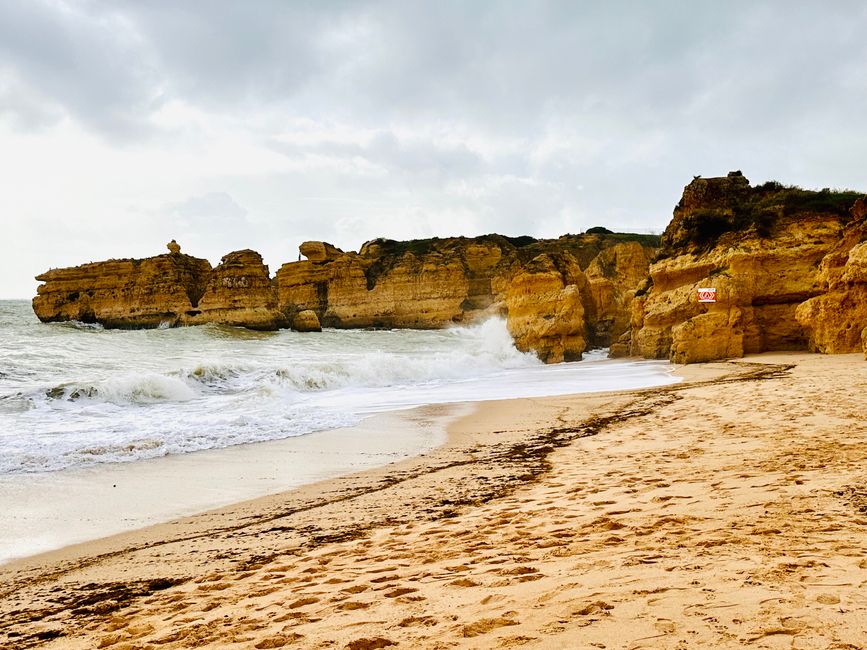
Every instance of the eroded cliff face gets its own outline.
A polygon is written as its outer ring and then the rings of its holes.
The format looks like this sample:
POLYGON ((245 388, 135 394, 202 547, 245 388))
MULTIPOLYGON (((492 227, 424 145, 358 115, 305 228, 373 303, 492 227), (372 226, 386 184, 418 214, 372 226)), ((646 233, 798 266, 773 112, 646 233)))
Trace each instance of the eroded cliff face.
POLYGON ((646 275, 656 238, 611 234, 567 235, 556 240, 539 240, 492 235, 474 238, 454 238, 409 241, 375 240, 364 245, 358 253, 344 253, 325 243, 305 242, 300 249, 309 259, 283 265, 275 277, 279 307, 290 322, 301 312, 312 311, 324 327, 350 328, 377 327, 441 328, 454 323, 470 323, 495 315, 504 316, 519 349, 536 352, 546 362, 579 358, 588 345, 605 345, 622 334, 629 324, 628 308, 634 291, 646 275))
POLYGON ((542 360, 548 363, 578 360, 586 349, 589 324, 583 302, 589 299, 589 283, 574 257, 568 253, 539 255, 522 268, 510 281, 506 292, 507 326, 519 351, 535 351, 542 360))
POLYGON ((629 330, 631 322, 632 302, 639 287, 643 285, 648 275, 650 263, 656 249, 641 245, 637 242, 624 242, 603 250, 591 261, 585 272, 591 297, 590 306, 593 310, 590 321, 592 329, 591 337, 595 345, 614 348, 618 340, 629 330))
POLYGON ((181 317, 196 309, 208 282, 211 266, 207 260, 178 253, 171 253, 141 260, 127 259, 91 263, 71 268, 53 269, 35 278, 42 282, 32 303, 35 313, 43 322, 77 320, 88 323, 103 323, 106 327, 125 328, 140 328, 157 327, 163 324, 176 325, 181 317))
MULTIPOLYGON (((472 320, 470 313, 492 305, 489 272, 481 287, 478 280, 494 267, 501 257, 500 249, 495 241, 482 245, 460 238, 418 242, 399 242, 379 239, 365 244, 359 252, 340 253, 325 257, 314 254, 308 260, 284 264, 275 277, 280 308, 291 318, 300 311, 309 310, 315 312, 323 326, 344 328, 384 327, 429 329, 472 320)), ((301 246, 301 254, 326 248, 337 251, 332 245, 307 242, 301 246)))
POLYGON ((277 308, 277 302, 267 268, 257 252, 246 250, 228 254, 214 270, 206 259, 181 254, 173 240, 169 245, 170 253, 140 260, 128 259, 92 263, 76 267, 52 270, 36 277, 42 282, 33 301, 34 312, 44 322, 74 320, 101 324, 110 328, 145 328, 212 323, 221 323, 257 329, 277 329, 285 324, 283 314, 277 308))
MULTIPOLYGON (((817 301, 833 284, 830 260, 823 288, 820 269, 824 260, 837 249, 852 218, 850 209, 857 198, 856 193, 811 192, 770 183, 755 188, 737 171, 724 178, 696 179, 687 186, 662 239, 663 248, 659 259, 650 266, 649 281, 634 302, 630 334, 618 350, 649 358, 668 358, 677 363, 700 362, 771 350, 807 350, 811 340, 826 342, 834 336, 818 325, 826 311, 851 312, 833 302, 843 300, 842 296, 817 301), (716 289, 716 303, 698 303, 697 289, 707 287, 716 289), (816 323, 812 338, 806 322, 816 323), (798 307, 806 302, 813 307, 798 307)), ((861 327, 845 324, 853 332, 848 341, 860 341, 861 327)), ((848 276, 856 273, 857 253, 848 276)), ((849 290, 846 300, 856 300, 856 295, 849 290)))
POLYGON ((861 198, 851 209, 852 221, 847 225, 840 240, 822 260, 817 273, 817 284, 821 294, 802 303, 796 310, 796 318, 808 334, 809 348, 814 351, 828 353, 842 353, 862 351, 867 355, 867 202, 861 198))
POLYGON ((267 330, 290 326, 300 331, 317 331, 323 327, 352 328, 436 328, 475 322, 494 315, 504 317, 518 347, 550 362, 578 359, 589 345, 605 345, 621 336, 629 324, 629 307, 659 240, 650 236, 593 233, 548 240, 494 236, 409 241, 373 240, 356 252, 345 252, 325 242, 305 242, 299 249, 308 259, 283 265, 272 281, 259 253, 247 249, 230 253, 213 270, 207 261, 183 255, 174 240, 169 246, 172 253, 142 260, 109 261, 43 273, 33 308, 42 320, 79 320, 102 323, 108 327, 148 327, 220 323, 267 330))
POLYGON ((207 284, 196 309, 183 313, 180 324, 189 325, 212 323, 232 325, 261 330, 275 330, 288 324, 283 314, 277 307, 277 297, 270 278, 268 267, 263 262, 260 254, 248 249, 228 253, 209 274, 207 284))

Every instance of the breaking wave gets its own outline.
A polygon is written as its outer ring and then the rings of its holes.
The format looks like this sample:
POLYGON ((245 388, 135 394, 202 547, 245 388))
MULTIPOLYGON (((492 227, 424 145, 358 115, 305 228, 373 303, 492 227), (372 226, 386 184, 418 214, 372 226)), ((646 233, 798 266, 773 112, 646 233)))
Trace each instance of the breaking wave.
POLYGON ((468 401, 626 388, 670 382, 664 363, 633 364, 592 359, 585 363, 544 366, 533 356, 516 351, 503 319, 492 319, 479 325, 434 331, 388 330, 381 331, 329 330, 314 335, 285 331, 262 334, 216 326, 128 331, 106 330, 78 324, 43 326, 25 321, 19 329, 0 330, 0 433, 0 473, 42 472, 109 462, 124 462, 288 437, 354 424, 370 413, 432 403, 468 401))
POLYGON ((186 383, 175 377, 149 372, 140 374, 126 374, 91 383, 85 382, 79 383, 73 382, 52 387, 44 392, 49 399, 70 401, 83 400, 99 400, 115 404, 149 404, 159 402, 181 402, 193 399, 197 396, 196 392, 186 383))
POLYGON ((471 379, 481 374, 516 368, 540 366, 536 357, 516 351, 502 319, 493 319, 477 326, 448 330, 444 336, 454 339, 455 347, 436 351, 372 349, 337 355, 309 355, 291 360, 266 358, 253 361, 212 361, 161 373, 125 373, 94 382, 71 382, 49 387, 42 392, 50 399, 67 401, 95 400, 118 404, 149 404, 157 402, 185 402, 207 394, 282 390, 303 393, 349 388, 381 388, 402 385, 414 385, 471 379))

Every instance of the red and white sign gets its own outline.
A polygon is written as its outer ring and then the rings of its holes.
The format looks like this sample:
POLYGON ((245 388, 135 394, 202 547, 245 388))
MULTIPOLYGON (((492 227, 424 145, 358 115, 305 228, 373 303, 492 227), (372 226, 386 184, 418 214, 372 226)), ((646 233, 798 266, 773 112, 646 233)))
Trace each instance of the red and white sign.
POLYGON ((711 303, 716 302, 716 288, 698 288, 697 291, 698 298, 698 302, 703 303, 711 303))

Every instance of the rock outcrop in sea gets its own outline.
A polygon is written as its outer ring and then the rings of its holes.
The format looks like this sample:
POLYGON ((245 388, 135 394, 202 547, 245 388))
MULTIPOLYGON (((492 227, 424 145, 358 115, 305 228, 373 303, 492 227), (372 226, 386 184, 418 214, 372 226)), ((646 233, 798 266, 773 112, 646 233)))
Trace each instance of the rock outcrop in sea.
POLYGON ((678 363, 702 362, 764 351, 809 350, 828 352, 862 351, 862 336, 867 339, 867 277, 863 197, 855 192, 811 191, 783 186, 773 182, 753 187, 740 172, 719 178, 695 178, 687 187, 663 236, 661 252, 649 269, 649 277, 635 300, 630 331, 611 349, 614 354, 669 359, 678 363), (698 302, 698 288, 716 289, 716 303, 698 302))
POLYGON ((283 264, 272 279, 259 253, 247 249, 230 253, 213 270, 207 260, 184 255, 173 239, 166 254, 141 260, 112 260, 42 273, 33 309, 42 321, 76 320, 130 328, 220 323, 265 330, 288 327, 307 332, 324 328, 436 328, 476 322, 491 316, 504 316, 517 347, 550 362, 578 359, 588 347, 610 346, 612 356, 631 355, 689 363, 744 356, 749 353, 786 350, 867 353, 867 196, 852 191, 810 191, 769 182, 755 187, 738 171, 719 178, 696 178, 687 186, 661 239, 650 235, 615 234, 602 228, 550 240, 494 235, 406 241, 379 239, 365 243, 358 252, 346 252, 325 242, 307 241, 299 247, 304 260, 283 264), (715 302, 700 302, 699 288, 715 289, 715 302))
POLYGON ((171 253, 141 260, 112 260, 43 273, 32 307, 42 321, 78 320, 128 328, 220 323, 266 330, 290 327, 300 331, 317 331, 324 327, 349 328, 436 328, 476 322, 495 315, 504 317, 519 349, 533 352, 548 362, 578 359, 588 346, 604 346, 621 336, 629 325, 630 302, 657 249, 658 237, 597 231, 550 240, 495 235, 407 241, 379 239, 364 244, 358 252, 345 252, 325 242, 304 242, 299 249, 307 259, 282 265, 272 280, 259 254, 248 249, 227 254, 213 270, 207 261, 182 254, 174 239, 169 245, 171 253))
POLYGON ((108 260, 69 268, 53 269, 36 277, 41 283, 32 304, 34 311, 41 321, 50 322, 75 320, 87 323, 99 323, 106 327, 131 329, 221 323, 263 330, 273 330, 285 325, 285 318, 278 308, 267 267, 258 253, 250 250, 237 251, 224 256, 220 264, 214 269, 207 260, 180 253, 180 248, 173 240, 168 245, 171 253, 143 259, 108 260))
POLYGON ((381 239, 368 242, 357 252, 344 252, 323 242, 304 242, 300 251, 309 259, 282 265, 275 278, 279 304, 290 323, 306 310, 314 313, 323 327, 350 328, 411 328, 428 329, 475 322, 494 315, 504 316, 519 349, 536 352, 543 360, 553 362, 579 358, 588 345, 607 345, 627 330, 630 298, 645 275, 658 241, 652 236, 606 233, 587 233, 548 240, 494 235, 472 238, 461 237, 403 242, 381 239))
POLYGON ((36 315, 44 322, 76 320, 87 323, 100 323, 109 328, 145 328, 179 324, 183 318, 194 315, 207 286, 211 270, 208 260, 173 252, 145 259, 124 259, 90 263, 75 267, 49 270, 35 278, 42 282, 32 303, 36 315))
POLYGON ((226 254, 215 268, 209 272, 207 284, 196 311, 188 317, 181 316, 179 324, 190 325, 211 322, 244 327, 259 330, 273 330, 287 326, 287 320, 278 307, 276 293, 273 288, 268 266, 263 263, 261 255, 254 251, 247 249, 226 254))

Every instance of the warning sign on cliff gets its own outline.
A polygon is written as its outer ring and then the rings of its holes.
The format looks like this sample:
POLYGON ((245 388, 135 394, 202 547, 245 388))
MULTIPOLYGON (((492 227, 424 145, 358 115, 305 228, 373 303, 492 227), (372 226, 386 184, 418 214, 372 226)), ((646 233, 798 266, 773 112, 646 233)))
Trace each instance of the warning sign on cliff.
POLYGON ((711 303, 716 302, 716 288, 698 288, 697 290, 698 302, 703 303, 711 303))

